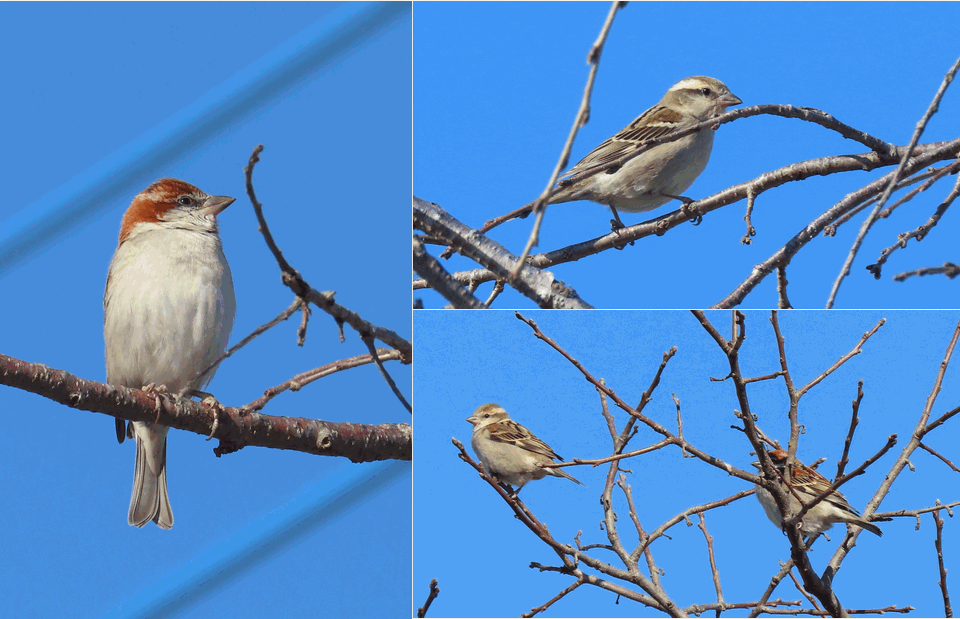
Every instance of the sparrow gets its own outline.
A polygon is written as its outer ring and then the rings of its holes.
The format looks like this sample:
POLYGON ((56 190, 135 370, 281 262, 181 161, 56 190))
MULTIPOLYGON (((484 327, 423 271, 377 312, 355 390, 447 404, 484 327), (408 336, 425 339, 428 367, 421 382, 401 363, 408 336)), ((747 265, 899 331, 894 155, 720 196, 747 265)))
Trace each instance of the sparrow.
MULTIPOLYGON (((862 518, 839 491, 834 491, 805 514, 802 520, 801 531, 806 535, 815 535, 830 529, 834 523, 845 523, 863 528, 878 536, 882 536, 882 531, 874 524, 862 518)), ((832 483, 818 473, 795 459, 792 469, 792 482, 788 494, 792 510, 797 513, 801 508, 801 501, 805 504, 823 493, 832 483)), ((782 527, 783 519, 772 494, 762 486, 755 485, 756 495, 768 518, 779 527, 782 527)), ((786 461, 788 454, 786 450, 779 449, 767 452, 782 478, 785 472, 786 461)), ((751 463, 757 468, 761 468, 760 461, 751 463)))
MULTIPOLYGON (((636 213, 650 211, 674 199, 687 203, 694 201, 681 195, 706 168, 712 149, 715 130, 706 128, 676 140, 658 145, 630 159, 621 168, 588 175, 594 168, 617 160, 643 147, 649 140, 667 137, 673 133, 719 116, 730 106, 742 103, 721 81, 707 76, 692 76, 684 79, 670 87, 658 103, 644 112, 619 132, 598 146, 566 173, 545 204, 553 204, 581 200, 586 200, 608 205, 613 212, 617 227, 623 227, 617 211, 636 213)), ((532 209, 534 201, 511 213, 490 221, 482 228, 484 232, 512 218, 526 216, 532 209)))
POLYGON ((543 479, 547 474, 568 479, 580 485, 585 485, 559 468, 540 468, 539 464, 551 464, 556 460, 563 461, 562 457, 525 427, 510 419, 508 414, 500 405, 489 403, 479 407, 466 420, 474 426, 471 443, 474 450, 487 472, 494 476, 501 482, 510 486, 518 486, 510 492, 514 498, 528 481, 543 479))
MULTIPOLYGON (((223 352, 232 329, 236 305, 231 272, 222 249, 216 216, 235 201, 232 197, 208 195, 196 187, 179 179, 165 178, 155 182, 135 196, 122 219, 118 245, 110 264, 104 296, 104 334, 107 382, 113 385, 190 395, 210 382, 217 368, 207 370, 223 352)), ((128 524, 140 527, 152 520, 161 528, 170 529, 174 521, 167 489, 166 451, 168 427, 148 422, 127 422, 117 418, 116 437, 121 444, 126 436, 136 439, 136 461, 128 524)))

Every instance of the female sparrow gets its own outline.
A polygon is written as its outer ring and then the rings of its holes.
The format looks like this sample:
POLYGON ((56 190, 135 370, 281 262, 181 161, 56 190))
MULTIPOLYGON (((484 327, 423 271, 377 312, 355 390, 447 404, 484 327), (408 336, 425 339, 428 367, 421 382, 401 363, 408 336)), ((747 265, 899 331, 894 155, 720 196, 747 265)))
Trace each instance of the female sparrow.
MULTIPOLYGON (((830 529, 834 523, 844 523, 858 526, 882 537, 882 531, 875 525, 861 517, 859 513, 849 505, 844 496, 838 491, 833 491, 830 495, 815 506, 803 516, 801 529, 804 535, 815 535, 830 529)), ((788 494, 792 511, 797 512, 802 508, 801 501, 805 504, 823 493, 830 486, 830 482, 820 474, 795 459, 792 469, 792 482, 788 494)), ((772 494, 759 484, 755 488, 757 497, 769 519, 778 526, 782 527, 783 519, 772 494)), ((779 449, 767 452, 781 476, 785 474, 786 459, 788 455, 785 450, 779 449)), ((752 462, 755 467, 760 468, 760 462, 752 462)))
POLYGON ((472 446, 486 471, 503 483, 518 487, 511 494, 515 497, 523 486, 531 480, 538 480, 548 475, 566 478, 580 485, 584 485, 569 474, 558 468, 540 468, 539 464, 551 464, 556 460, 564 460, 545 443, 534 435, 525 427, 510 419, 506 411, 500 405, 489 403, 481 406, 466 420, 473 425, 472 446))
MULTIPOLYGON (((622 227, 617 211, 646 212, 675 199, 687 202, 693 201, 681 195, 706 168, 712 149, 714 130, 706 128, 673 141, 658 145, 629 160, 619 169, 589 175, 594 168, 617 160, 643 147, 646 141, 664 137, 720 115, 730 106, 742 103, 722 82, 711 77, 693 76, 674 84, 657 104, 644 112, 617 134, 603 142, 566 173, 545 204, 553 204, 579 200, 587 200, 610 206, 617 223, 622 227)), ((486 231, 512 218, 526 216, 532 209, 532 202, 511 213, 488 222, 481 231, 486 231)))
MULTIPOLYGON (((231 197, 209 195, 182 180, 164 178, 150 185, 133 199, 122 220, 118 246, 110 264, 104 299, 104 329, 107 383, 136 388, 155 387, 181 395, 200 389, 213 378, 216 367, 199 376, 223 353, 234 321, 235 299, 231 274, 220 241, 216 216, 235 201, 231 197)), ((172 528, 173 517, 166 486, 166 440, 168 427, 147 422, 132 422, 127 430, 124 420, 116 419, 117 439, 122 443, 127 432, 136 439, 136 464, 128 522, 139 527, 151 520, 164 529, 172 528)))

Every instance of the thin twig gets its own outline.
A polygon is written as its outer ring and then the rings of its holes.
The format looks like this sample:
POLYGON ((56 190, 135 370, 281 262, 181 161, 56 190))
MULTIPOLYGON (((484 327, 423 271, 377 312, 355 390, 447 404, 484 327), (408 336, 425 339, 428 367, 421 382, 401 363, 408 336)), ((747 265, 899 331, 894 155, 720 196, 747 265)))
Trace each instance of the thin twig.
MULTIPOLYGON (((867 505, 863 516, 868 518, 872 514, 879 516, 875 513, 880 504, 890 491, 893 484, 898 478, 903 469, 910 465, 909 459, 926 434, 927 423, 931 415, 933 407, 942 387, 944 377, 952 357, 953 351, 960 337, 960 321, 958 321, 941 363, 933 386, 918 420, 901 453, 881 482, 879 487, 867 505)), ((844 543, 839 546, 830 559, 824 574, 826 580, 831 580, 840 568, 842 561, 851 548, 851 544, 844 543)), ((851 543, 863 529, 855 528, 847 538, 851 543)))
POLYGON ((365 345, 366 345, 375 364, 388 385, 405 408, 412 414, 412 407, 402 394, 394 381, 383 365, 378 354, 372 337, 366 336, 361 338, 365 345))
POLYGON ((677 394, 671 394, 676 407, 678 428, 678 438, 680 439, 681 453, 682 458, 693 457, 688 455, 685 450, 683 444, 683 422, 681 412, 681 407, 680 402, 676 395, 677 394))
POLYGON ((574 141, 580 128, 585 125, 589 118, 590 112, 590 99, 598 70, 601 54, 614 19, 618 10, 627 4, 618 0, 614 0, 604 24, 598 37, 588 54, 587 62, 591 65, 580 107, 559 159, 543 192, 537 199, 532 207, 537 216, 528 241, 514 269, 509 276, 510 282, 515 279, 530 253, 532 247, 538 243, 540 229, 546 209, 547 202, 562 171, 567 165, 574 141))
MULTIPOLYGON (((944 566, 942 540, 943 527, 944 521, 939 516, 939 509, 931 514, 935 522, 936 530, 935 548, 936 548, 940 578, 939 585, 941 589, 944 605, 945 612, 944 617, 948 618, 953 617, 946 579, 947 575, 947 571, 944 566)), ((939 499, 937 503, 939 506, 939 499)))
POLYGON ((767 601, 774 591, 794 566, 792 559, 789 559, 786 563, 782 564, 779 572, 773 577, 768 585, 766 590, 748 616, 751 618, 756 617, 763 612, 766 612, 767 605, 767 601))
POLYGON ((412 344, 393 331, 373 324, 365 320, 356 313, 334 302, 334 292, 321 292, 314 289, 304 280, 300 273, 287 262, 273 238, 263 213, 263 207, 256 197, 253 181, 253 173, 264 145, 258 145, 254 149, 244 170, 247 195, 253 207, 258 221, 259 229, 281 270, 281 281, 297 295, 307 302, 312 303, 335 319, 342 338, 342 324, 347 323, 362 336, 371 336, 396 349, 402 353, 404 363, 410 363, 412 359, 412 344))
POLYGON ((752 214, 757 193, 751 188, 747 193, 747 204, 744 219, 746 223, 746 233, 741 239, 741 244, 748 245, 752 243, 752 237, 756 235, 756 231, 752 223, 752 214))
POLYGON ((494 300, 503 292, 505 288, 505 284, 503 280, 497 280, 494 284, 494 286, 487 300, 483 303, 483 307, 490 308, 494 300))
MULTIPOLYGON (((638 534, 638 539, 642 541, 647 537, 646 533, 640 522, 633 499, 632 490, 631 486, 627 484, 625 475, 621 474, 618 480, 618 485, 623 492, 627 500, 629 514, 638 534)), ((646 560, 651 579, 657 587, 661 587, 660 577, 662 570, 657 566, 651 550, 647 545, 643 550, 643 554, 646 560)))
POLYGON ((858 381, 857 397, 852 403, 852 414, 848 432, 845 439, 843 451, 841 456, 837 463, 837 472, 834 478, 839 478, 843 476, 844 469, 849 460, 848 459, 849 452, 854 434, 859 422, 858 413, 863 396, 863 379, 858 381))
POLYGON ((756 493, 753 487, 748 490, 744 490, 728 497, 689 508, 673 516, 662 524, 645 538, 642 543, 634 552, 635 556, 659 538, 665 535, 665 532, 677 524, 686 520, 688 516, 696 513, 703 512, 725 506, 733 502, 756 493))
POLYGON ((666 439, 653 445, 629 452, 625 453, 615 454, 607 457, 596 459, 585 459, 575 458, 568 462, 556 463, 552 465, 547 464, 541 465, 545 468, 553 467, 558 468, 564 465, 577 464, 587 464, 596 466, 610 462, 631 458, 651 452, 673 444, 673 441, 666 439))
POLYGON ((421 619, 425 617, 433 601, 436 599, 440 592, 437 579, 433 578, 430 582, 429 587, 429 593, 426 601, 424 605, 418 608, 417 618, 421 619))
POLYGON ((960 472, 960 468, 956 466, 948 459, 942 455, 938 452, 927 445, 921 442, 919 445, 919 447, 927 451, 939 459, 943 462, 955 472, 960 472))
POLYGON ((804 589, 795 576, 792 571, 789 571, 788 574, 795 587, 812 605, 817 611, 822 611, 821 607, 814 596, 813 596, 804 589))
POLYGON ((195 376, 197 377, 202 376, 218 365, 224 360, 229 357, 258 336, 291 316, 299 308, 307 306, 298 296, 289 307, 272 320, 257 328, 239 342, 219 356, 216 361, 195 376))
MULTIPOLYGON (((722 592, 719 572, 717 568, 713 544, 713 538, 707 530, 705 523, 705 516, 703 512, 698 512, 699 522, 698 528, 702 531, 707 544, 708 554, 712 577, 717 597, 717 604, 722 605, 725 603, 722 592)), ((721 617, 719 609, 716 613, 716 617, 721 617)))
MULTIPOLYGON (((925 172, 915 174, 908 178, 899 180, 895 192, 918 183, 921 185, 912 190, 886 208, 879 214, 877 218, 886 218, 897 208, 910 201, 942 178, 946 174, 950 172, 943 172, 952 168, 956 163, 936 168, 931 168, 925 172)), ((866 201, 858 207, 852 209, 842 216, 833 224, 824 228, 824 236, 835 236, 837 228, 846 223, 865 209, 875 204, 882 196, 878 194, 866 201)))
MULTIPOLYGON (((299 374, 281 384, 266 390, 263 396, 242 407, 245 410, 260 411, 271 400, 278 395, 288 390, 297 391, 311 382, 338 372, 375 362, 370 354, 366 353, 361 355, 335 361, 299 374)), ((378 358, 381 362, 391 360, 403 361, 402 353, 396 349, 378 348, 376 352, 378 358)))
POLYGON ((920 515, 943 509, 946 509, 952 517, 952 508, 960 505, 960 501, 956 501, 950 503, 924 508, 912 510, 899 510, 891 512, 877 512, 873 515, 878 519, 909 518, 916 518, 917 522, 917 528, 919 531, 920 515))
POLYGON ((913 237, 919 242, 936 226, 943 215, 960 194, 960 175, 952 189, 925 223, 913 230, 899 235, 896 243, 882 250, 876 263, 866 266, 867 270, 874 275, 875 279, 879 279, 881 275, 882 265, 886 263, 891 255, 898 249, 906 248, 908 241, 913 237))
POLYGON ((801 396, 818 384, 842 365, 851 358, 861 353, 863 345, 885 324, 886 319, 882 317, 872 329, 863 335, 858 343, 846 354, 840 358, 826 370, 799 390, 798 394, 801 396))
POLYGON ((960 57, 959 57, 947 72, 938 90, 924 115, 917 124, 914 132, 897 168, 892 175, 882 196, 864 222, 835 281, 826 305, 827 309, 831 309, 834 305, 841 283, 850 272, 852 264, 864 240, 897 184, 904 174, 907 167, 907 163, 927 124, 934 114, 938 111, 940 102, 952 80, 960 67, 960 57))
POLYGON ((551 606, 567 595, 581 586, 582 582, 577 580, 542 605, 532 608, 530 612, 521 614, 520 617, 528 618, 533 617, 547 610, 551 606))
POLYGON ((936 274, 945 274, 950 280, 960 275, 960 266, 948 261, 939 267, 926 267, 900 273, 893 277, 893 281, 903 281, 914 276, 922 276, 936 274))
MULTIPOLYGON (((716 309, 731 308, 742 302, 750 292, 778 266, 789 264, 794 256, 843 215, 888 186, 892 172, 850 193, 813 220, 805 225, 770 257, 753 267, 751 274, 740 283, 723 299, 711 306, 716 309)), ((907 163, 906 173, 911 174, 937 161, 956 158, 960 145, 960 139, 930 148, 923 144, 917 147, 917 153, 907 163)), ((877 155, 868 154, 846 158, 846 164, 837 159, 836 166, 863 170, 878 167, 868 163, 877 155)), ((701 201, 710 200, 711 208, 720 208, 715 203, 722 205, 733 201, 731 194, 737 194, 737 188, 730 188, 701 201)), ((751 183, 759 182, 782 184, 786 182, 784 176, 776 175, 771 178, 765 175, 751 183)), ((812 175, 813 169, 806 167, 812 162, 803 162, 786 167, 792 170, 798 165, 805 170, 804 177, 812 175)), ((897 152, 901 153, 903 149, 897 146, 897 152)), ((541 264, 534 260, 534 264, 541 264)))

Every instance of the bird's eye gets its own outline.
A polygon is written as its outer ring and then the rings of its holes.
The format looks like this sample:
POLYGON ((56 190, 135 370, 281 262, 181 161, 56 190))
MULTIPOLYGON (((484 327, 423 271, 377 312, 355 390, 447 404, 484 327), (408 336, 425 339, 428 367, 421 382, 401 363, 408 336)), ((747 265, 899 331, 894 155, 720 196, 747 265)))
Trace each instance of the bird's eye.
POLYGON ((194 201, 191 197, 187 196, 181 196, 177 199, 177 203, 182 206, 188 206, 193 205, 194 201))
POLYGON ((712 93, 711 89, 709 88, 701 88, 700 90, 700 94, 704 96, 709 97, 712 93))

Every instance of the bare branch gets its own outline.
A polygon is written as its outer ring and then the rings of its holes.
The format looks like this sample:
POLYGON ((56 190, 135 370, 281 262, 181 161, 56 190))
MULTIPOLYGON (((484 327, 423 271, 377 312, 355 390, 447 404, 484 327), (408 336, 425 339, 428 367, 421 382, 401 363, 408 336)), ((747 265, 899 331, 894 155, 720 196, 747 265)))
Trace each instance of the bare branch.
MULTIPOLYGON (((555 596, 540 606, 533 608, 530 612, 519 615, 526 618, 533 617, 547 610, 551 606, 558 601, 581 586, 582 582, 577 580, 563 590, 555 596)), ((539 564, 531 564, 531 567, 540 567, 539 564)))
MULTIPOLYGON (((950 192, 927 221, 912 231, 898 235, 898 242, 882 250, 876 263, 867 266, 867 270, 871 272, 876 279, 880 279, 882 266, 889 258, 892 253, 898 249, 906 247, 909 240, 913 237, 919 242, 936 226, 945 212, 960 194, 960 175, 950 192)), ((960 161, 953 166, 948 166, 955 169, 960 168, 960 161)))
MULTIPOLYGON (((882 501, 886 496, 904 468, 909 465, 909 459, 927 433, 926 426, 931 414, 933 406, 941 389, 944 376, 960 334, 960 322, 958 322, 939 368, 932 390, 928 397, 924 408, 915 426, 900 455, 882 481, 878 489, 864 511, 864 517, 868 517, 876 511, 882 501)), ((845 543, 839 546, 828 563, 825 574, 830 580, 838 570, 842 561, 852 546, 845 543)), ((846 538, 852 542, 861 529, 858 529, 846 538)))
POLYGON ((939 459, 943 462, 955 472, 960 472, 960 468, 958 468, 948 459, 924 443, 920 443, 919 447, 927 451, 939 459))
POLYGON ((510 275, 511 282, 515 279, 532 248, 538 243, 539 233, 545 213, 548 198, 553 193, 554 187, 560 174, 567 166, 572 147, 579 129, 588 122, 590 114, 590 100, 598 69, 603 48, 615 17, 618 10, 626 6, 626 2, 614 0, 611 5, 608 15, 599 35, 588 54, 587 61, 590 65, 590 70, 579 110, 558 161, 544 190, 531 207, 537 216, 528 241, 517 263, 510 275))
MULTIPOLYGON (((717 603, 723 606, 724 602, 722 591, 719 572, 717 568, 713 545, 713 538, 707 530, 705 523, 705 516, 703 512, 698 512, 699 520, 698 528, 702 531, 707 544, 708 554, 712 577, 717 597, 717 603)), ((718 611, 717 616, 721 614, 718 611)))
POLYGON ((825 371, 799 390, 798 397, 804 394, 835 371, 842 365, 851 358, 861 353, 863 345, 885 324, 886 319, 880 319, 876 325, 869 331, 863 335, 858 343, 846 354, 839 359, 825 371))
POLYGON ((220 445, 214 450, 217 456, 251 446, 294 450, 319 455, 347 457, 355 463, 389 459, 412 460, 412 430, 409 424, 390 424, 370 425, 299 418, 269 416, 234 407, 211 407, 201 403, 165 394, 160 394, 85 380, 66 372, 0 355, 0 383, 37 394, 75 409, 90 411, 134 421, 147 421, 220 439, 220 445))
MULTIPOLYGON (((833 483, 819 495, 809 502, 806 502, 793 518, 792 521, 784 524, 800 523, 804 515, 848 481, 864 473, 866 469, 881 457, 895 445, 897 441, 897 434, 889 435, 887 442, 875 455, 869 458, 853 471, 847 475, 836 479, 833 483)), ((869 519, 871 509, 864 510, 863 517, 869 519)))
MULTIPOLYGON (((439 206, 414 197, 413 202, 414 227, 435 236, 464 255, 485 267, 492 276, 488 279, 478 277, 470 278, 474 281, 488 281, 496 279, 506 279, 517 262, 517 258, 502 246, 470 229, 452 217, 439 206)), ((512 285, 517 291, 531 299, 540 307, 558 309, 590 309, 589 305, 582 301, 574 291, 555 279, 552 274, 525 264, 518 278, 512 281, 512 285)))
POLYGON ((315 305, 333 317, 340 329, 344 323, 349 324, 361 337, 373 337, 398 350, 402 353, 404 363, 410 363, 412 359, 412 345, 393 331, 374 325, 363 319, 356 313, 340 305, 333 301, 334 292, 320 292, 310 287, 298 271, 287 262, 273 238, 263 214, 263 208, 256 197, 252 177, 254 168, 263 149, 263 144, 254 148, 245 171, 247 193, 255 212, 261 233, 274 256, 281 270, 281 281, 299 297, 315 305))
POLYGON ((471 293, 446 270, 437 259, 427 253, 421 240, 414 235, 413 242, 413 267, 416 272, 429 282, 431 287, 449 301, 455 309, 480 309, 485 305, 471 293))
POLYGON ((202 371, 196 374, 194 378, 204 375, 211 369, 217 366, 225 359, 232 355, 251 341, 266 331, 288 318, 300 308, 306 308, 306 305, 298 296, 289 307, 272 320, 257 328, 239 342, 219 356, 214 363, 211 364, 202 371))
POLYGON ((942 537, 944 521, 939 516, 939 509, 931 514, 935 522, 936 532, 935 546, 937 555, 940 578, 939 585, 941 589, 944 605, 945 612, 944 617, 953 617, 946 579, 947 571, 945 567, 943 558, 942 537))
POLYGON ((952 279, 960 274, 960 266, 948 261, 944 263, 942 267, 927 267, 897 274, 893 277, 894 281, 903 281, 913 276, 922 276, 936 274, 943 274, 952 279))
POLYGON ((437 597, 439 595, 440 589, 436 578, 430 580, 429 589, 429 593, 426 601, 424 605, 418 608, 417 618, 421 619, 425 617, 432 603, 437 597))
POLYGON ((788 282, 786 276, 786 270, 785 266, 777 266, 777 280, 778 302, 778 309, 792 309, 786 291, 788 282))
POLYGON ((844 264, 835 282, 826 306, 832 308, 840 286, 845 276, 849 274, 853 261, 867 233, 873 225, 895 187, 901 178, 907 174, 907 164, 928 122, 937 111, 941 100, 947 88, 960 67, 960 57, 947 72, 947 73, 925 114, 918 123, 910 142, 903 153, 898 167, 889 178, 888 183, 880 199, 868 217, 863 223, 844 264))
POLYGON ((852 403, 852 414, 849 428, 844 442, 844 446, 841 457, 837 463, 837 472, 834 478, 839 478, 843 476, 844 469, 849 460, 848 459, 849 451, 856 428, 859 422, 858 413, 863 396, 863 380, 858 380, 857 398, 852 403))
MULTIPOLYGON (((753 268, 751 275, 741 283, 726 297, 714 305, 715 309, 731 308, 737 305, 770 273, 779 266, 786 266, 799 251, 846 212, 887 187, 892 177, 891 173, 849 194, 825 212, 807 224, 773 255, 753 268)), ((911 174, 935 162, 956 157, 960 149, 960 139, 949 142, 927 145, 929 149, 916 148, 916 156, 909 160, 905 169, 905 174, 911 174)), ((870 161, 874 154, 854 156, 853 160, 860 162, 870 161)), ((711 197, 711 199, 735 189, 731 188, 711 197)), ((898 146, 896 151, 902 154, 903 150, 898 146)), ((870 164, 869 169, 878 167, 870 164)))
MULTIPOLYGON (((263 409, 268 402, 278 395, 288 390, 297 391, 307 384, 324 377, 348 369, 374 363, 373 357, 369 354, 364 354, 353 357, 335 361, 299 374, 279 385, 266 390, 263 396, 242 407, 246 410, 258 411, 263 409)), ((391 360, 402 360, 402 353, 394 349, 378 348, 376 351, 377 357, 381 362, 391 360)))
POLYGON ((412 412, 412 407, 400 391, 395 382, 383 365, 373 340, 372 336, 365 336, 361 338, 367 347, 371 358, 390 388, 401 403, 411 414, 412 412))

